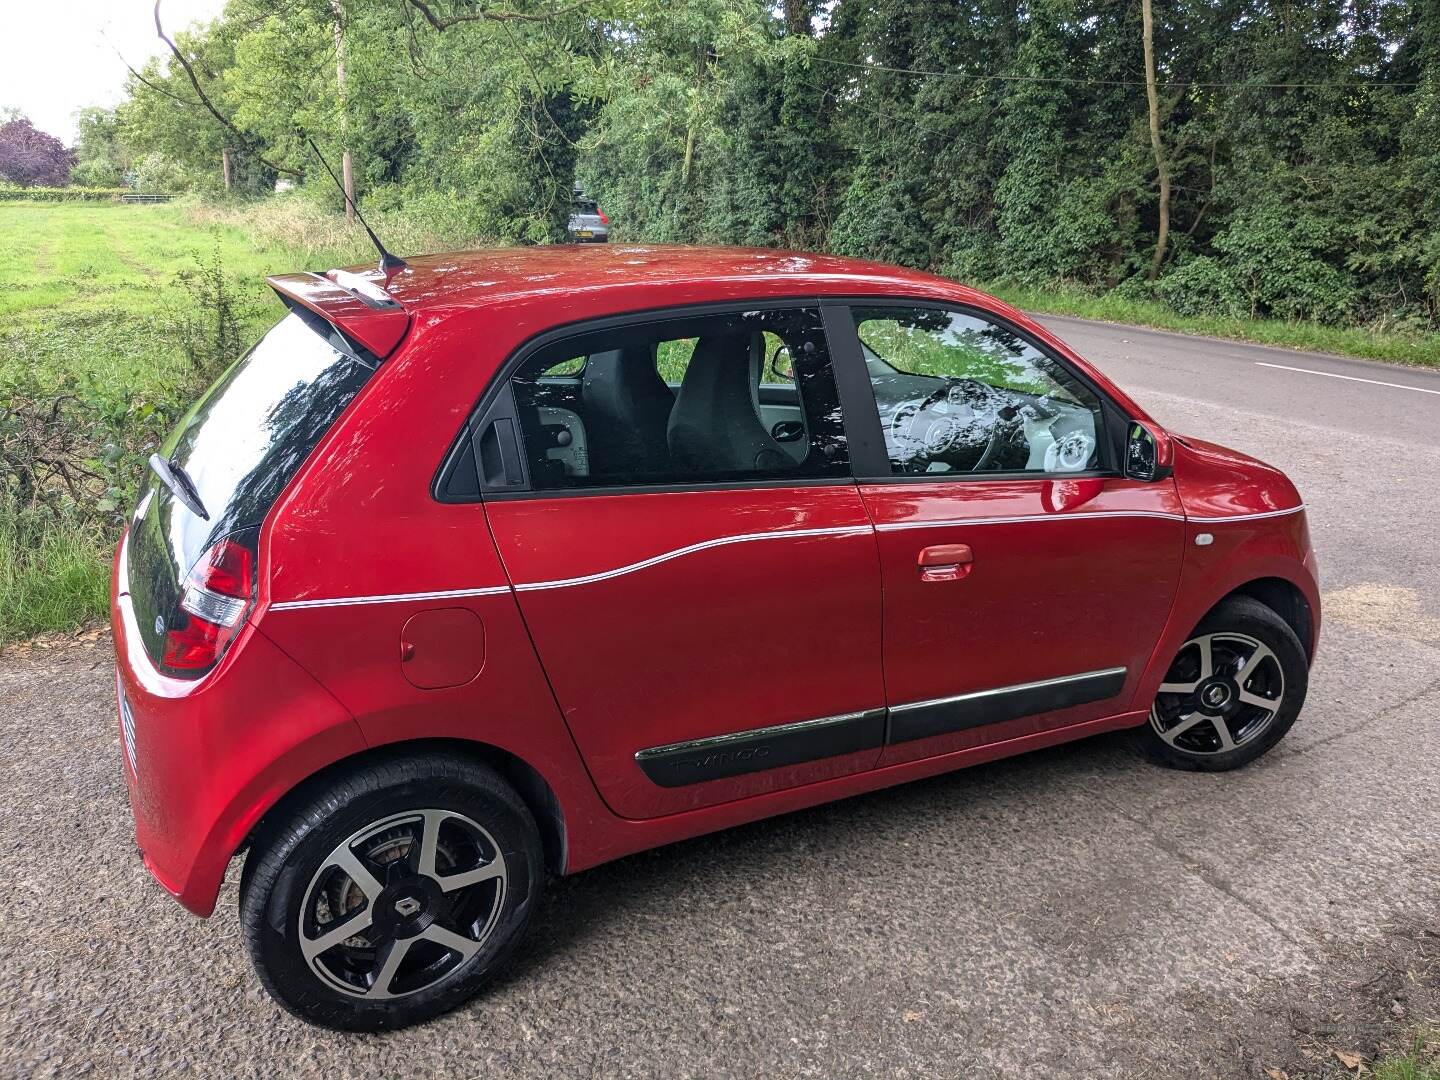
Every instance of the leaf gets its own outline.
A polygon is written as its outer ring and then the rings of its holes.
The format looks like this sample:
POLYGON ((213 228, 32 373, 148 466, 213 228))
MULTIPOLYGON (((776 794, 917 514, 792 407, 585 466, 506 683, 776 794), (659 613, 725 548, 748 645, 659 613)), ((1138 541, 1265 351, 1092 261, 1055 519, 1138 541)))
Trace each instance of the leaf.
POLYGON ((1267 1067, 1264 1071, 1266 1075, 1272 1080, 1289 1080, 1289 1076, 1287 1072, 1282 1069, 1275 1067, 1267 1067))
POLYGON ((1358 1071, 1361 1067, 1363 1062, 1361 1055, 1353 1052, 1342 1051, 1337 1049, 1333 1051, 1334 1056, 1345 1066, 1350 1069, 1358 1071))

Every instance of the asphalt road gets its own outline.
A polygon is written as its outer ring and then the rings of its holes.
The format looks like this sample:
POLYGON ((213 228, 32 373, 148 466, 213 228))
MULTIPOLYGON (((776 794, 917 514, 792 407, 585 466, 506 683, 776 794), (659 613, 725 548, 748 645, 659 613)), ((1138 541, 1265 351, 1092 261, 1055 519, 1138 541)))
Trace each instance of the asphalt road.
POLYGON ((1231 775, 1197 776, 1144 766, 1115 735, 911 785, 633 857, 554 886, 524 955, 497 987, 462 1011, 423 1028, 384 1037, 344 1037, 309 1029, 268 1003, 248 969, 236 924, 234 867, 214 920, 195 921, 161 893, 136 862, 116 746, 110 652, 104 642, 0 658, 0 1073, 17 1075, 400 1076, 989 1076, 1072 1077, 1341 1075, 1336 1050, 1368 1055, 1440 1013, 1440 529, 1440 375, 1056 318, 1051 324, 1177 430, 1230 444, 1287 468, 1306 496, 1324 573, 1327 624, 1306 710, 1288 738, 1261 763, 1231 775))

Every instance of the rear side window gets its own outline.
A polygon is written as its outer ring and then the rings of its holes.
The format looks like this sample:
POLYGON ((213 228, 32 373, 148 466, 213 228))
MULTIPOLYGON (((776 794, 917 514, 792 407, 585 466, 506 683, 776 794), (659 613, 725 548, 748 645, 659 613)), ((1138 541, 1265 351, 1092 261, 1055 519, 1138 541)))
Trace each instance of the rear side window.
POLYGON ((299 467, 376 369, 375 358, 346 340, 325 321, 308 312, 296 311, 287 316, 210 388, 181 420, 159 452, 191 479, 209 520, 189 510, 152 474, 133 525, 129 550, 131 590, 140 629, 153 658, 159 655, 161 635, 156 620, 170 621, 183 578, 204 552, 221 538, 258 526, 299 467))
POLYGON ((210 529, 216 536, 259 522, 316 444, 372 374, 376 363, 339 337, 323 319, 294 312, 279 323, 205 394, 172 434, 161 454, 181 466, 193 481, 211 517, 210 529))
POLYGON ((660 321, 582 334, 544 347, 524 364, 510 381, 532 490, 844 477, 848 474, 848 456, 839 402, 820 315, 817 309, 766 309, 660 321), (767 361, 777 349, 789 357, 784 378, 775 378, 767 361))

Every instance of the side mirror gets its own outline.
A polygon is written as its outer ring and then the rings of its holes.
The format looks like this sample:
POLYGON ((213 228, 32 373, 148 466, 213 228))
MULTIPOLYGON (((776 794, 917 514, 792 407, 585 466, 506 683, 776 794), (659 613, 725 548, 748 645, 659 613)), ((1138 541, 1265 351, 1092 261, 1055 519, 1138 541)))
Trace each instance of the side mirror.
POLYGON ((780 344, 774 351, 771 356, 768 367, 768 372, 775 380, 783 382, 794 382, 795 378, 790 350, 788 345, 780 344))
POLYGON ((1148 427, 1138 422, 1132 422, 1128 426, 1123 473, 1127 478, 1147 482, 1161 479, 1169 474, 1170 469, 1168 439, 1162 444, 1148 427))

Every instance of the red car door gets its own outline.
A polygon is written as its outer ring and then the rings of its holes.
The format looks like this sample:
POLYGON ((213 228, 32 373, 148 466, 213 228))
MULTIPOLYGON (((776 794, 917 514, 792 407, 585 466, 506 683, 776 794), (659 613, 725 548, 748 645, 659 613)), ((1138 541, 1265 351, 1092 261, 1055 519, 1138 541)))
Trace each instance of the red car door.
POLYGON ((488 520, 553 691, 599 790, 614 812, 633 819, 659 816, 872 768, 879 757, 885 724, 880 645, 880 582, 874 530, 849 470, 847 444, 820 314, 790 305, 749 305, 745 311, 621 319, 542 340, 520 364, 479 425, 479 466, 492 490, 485 496, 488 520), (793 417, 767 427, 759 403, 767 341, 794 358, 794 381, 763 387, 771 415, 793 417))
POLYGON ((1172 480, 1143 483, 1118 476, 1114 435, 1124 420, 1079 373, 995 316, 924 304, 855 304, 850 310, 858 339, 837 350, 863 357, 881 426, 874 461, 857 463, 862 494, 877 529, 884 592, 884 663, 890 719, 883 766, 1097 719, 1124 711, 1171 608, 1182 556, 1183 514, 1172 480))

